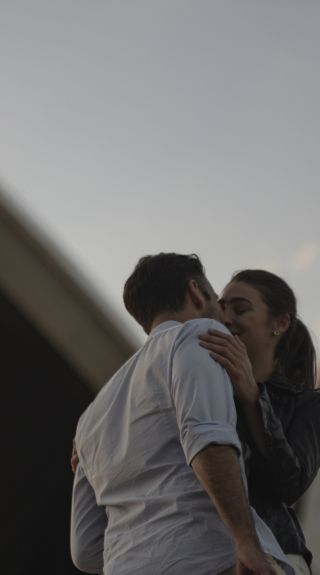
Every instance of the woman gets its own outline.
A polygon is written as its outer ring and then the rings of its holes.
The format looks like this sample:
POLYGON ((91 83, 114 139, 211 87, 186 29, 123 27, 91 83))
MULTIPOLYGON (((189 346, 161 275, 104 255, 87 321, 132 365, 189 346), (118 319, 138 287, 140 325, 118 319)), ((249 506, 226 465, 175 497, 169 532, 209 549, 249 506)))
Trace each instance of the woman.
POLYGON ((232 335, 211 331, 201 338, 200 344, 211 352, 212 357, 226 369, 233 385, 238 415, 238 432, 242 441, 247 474, 250 503, 264 520, 273 532, 284 551, 288 554, 297 573, 308 573, 312 557, 311 552, 307 549, 302 531, 292 506, 312 483, 320 466, 320 393, 314 389, 316 382, 316 361, 314 348, 308 330, 297 316, 296 299, 292 290, 279 276, 263 270, 244 270, 234 275, 224 290, 220 302, 224 313, 225 323, 232 335))

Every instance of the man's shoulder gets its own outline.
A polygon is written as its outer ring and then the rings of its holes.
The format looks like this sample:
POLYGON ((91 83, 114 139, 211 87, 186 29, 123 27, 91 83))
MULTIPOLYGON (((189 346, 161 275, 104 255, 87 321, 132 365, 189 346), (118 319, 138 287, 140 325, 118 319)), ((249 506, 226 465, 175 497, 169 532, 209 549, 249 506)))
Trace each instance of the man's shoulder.
POLYGON ((161 346, 167 345, 175 347, 185 341, 195 339, 201 334, 205 334, 209 329, 216 330, 226 333, 230 333, 226 327, 220 322, 211 318, 198 318, 194 319, 191 319, 184 322, 173 321, 168 321, 158 325, 151 333, 145 343, 139 351, 143 353, 150 350, 150 348, 154 342, 161 343, 161 346))
POLYGON ((208 318, 199 318, 195 319, 189 320, 182 324, 179 331, 179 335, 187 337, 197 336, 197 335, 206 333, 209 329, 214 330, 220 331, 224 333, 230 333, 228 329, 220 322, 214 319, 208 318))
POLYGON ((97 420, 108 408, 112 401, 112 400, 122 384, 134 368, 141 352, 141 348, 130 357, 127 360, 107 381, 103 383, 92 401, 87 407, 78 420, 78 430, 86 429, 86 426, 91 426, 91 422, 97 420))

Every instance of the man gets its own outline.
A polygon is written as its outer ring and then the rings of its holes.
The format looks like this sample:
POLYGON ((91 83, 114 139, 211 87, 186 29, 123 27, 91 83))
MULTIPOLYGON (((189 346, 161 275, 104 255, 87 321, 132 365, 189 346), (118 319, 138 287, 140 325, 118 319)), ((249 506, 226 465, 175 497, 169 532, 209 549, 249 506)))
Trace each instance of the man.
POLYGON ((124 575, 200 575, 233 574, 235 563, 243 573, 251 571, 261 575, 274 575, 274 570, 262 549, 280 561, 287 561, 270 531, 249 507, 243 482, 241 450, 236 431, 236 417, 231 385, 226 373, 198 343, 198 336, 210 327, 227 331, 217 320, 222 318, 216 295, 206 277, 201 262, 195 255, 187 256, 170 253, 142 258, 125 284, 124 301, 128 310, 149 335, 146 343, 107 383, 80 419, 76 435, 76 447, 79 459, 74 482, 71 529, 71 550, 74 563, 85 572, 124 575))

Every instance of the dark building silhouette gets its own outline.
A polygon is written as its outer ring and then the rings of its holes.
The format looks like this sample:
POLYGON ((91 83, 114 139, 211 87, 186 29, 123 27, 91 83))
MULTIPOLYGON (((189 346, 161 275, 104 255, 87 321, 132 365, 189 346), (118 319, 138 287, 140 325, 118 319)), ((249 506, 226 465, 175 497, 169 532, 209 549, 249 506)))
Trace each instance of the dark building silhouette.
POLYGON ((27 320, 16 306, 1 293, 0 301, 1 333, 0 331, 2 392, 0 425, 4 466, 1 475, 1 512, 3 527, 2 543, 4 555, 1 560, 1 572, 14 575, 30 574, 53 575, 79 572, 71 564, 69 553, 69 517, 72 474, 69 463, 72 440, 77 419, 94 395, 83 379, 39 331, 27 320))
POLYGON ((3 199, 0 208, 0 333, 2 400, 0 404, 1 450, 1 514, 2 524, 0 572, 7 575, 68 575, 79 573, 71 561, 69 549, 69 529, 72 476, 70 465, 71 448, 77 420, 99 388, 135 350, 135 346, 124 337, 108 310, 99 306, 82 285, 82 281, 61 256, 3 199))

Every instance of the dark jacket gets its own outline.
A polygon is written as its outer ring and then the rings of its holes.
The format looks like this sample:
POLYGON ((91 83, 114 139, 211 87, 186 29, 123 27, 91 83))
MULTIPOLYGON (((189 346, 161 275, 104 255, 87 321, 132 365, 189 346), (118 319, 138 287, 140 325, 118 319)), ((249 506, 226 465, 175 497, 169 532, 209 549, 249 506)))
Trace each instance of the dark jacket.
POLYGON ((260 397, 259 402, 262 414, 264 427, 269 443, 267 456, 260 454, 254 443, 241 410, 241 406, 237 403, 238 419, 238 431, 243 447, 248 483, 250 503, 272 531, 285 553, 302 554, 310 566, 313 554, 306 547, 303 533, 292 505, 297 501, 310 485, 315 477, 320 465, 320 390, 306 390, 300 385, 292 385, 282 376, 274 375, 265 383, 260 385, 260 397))

